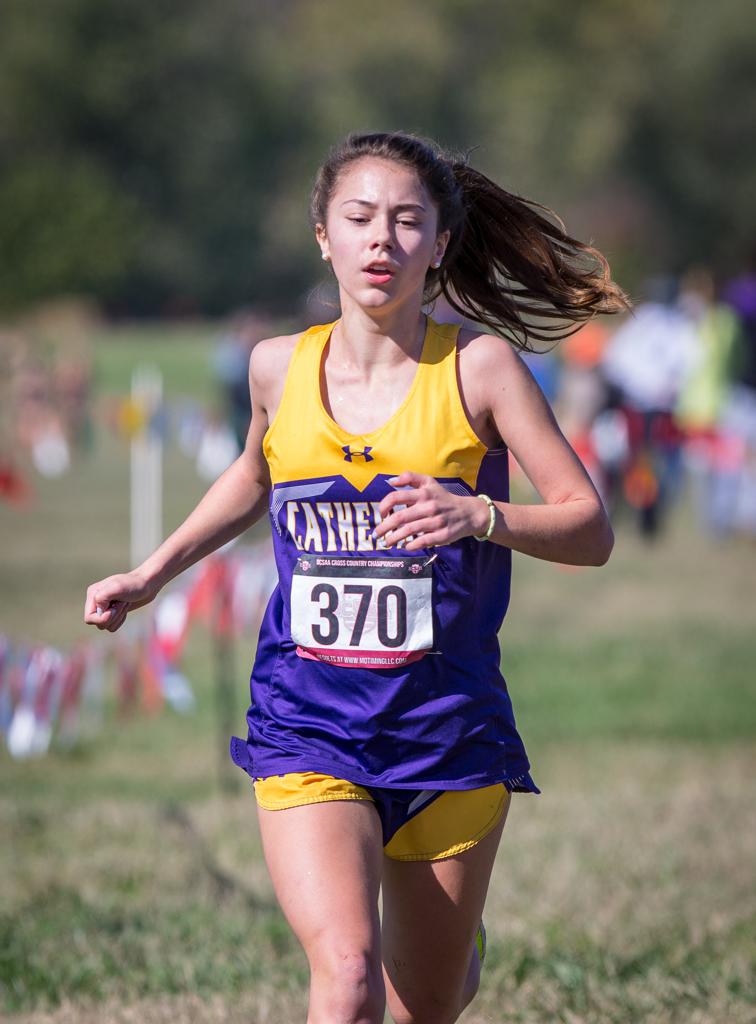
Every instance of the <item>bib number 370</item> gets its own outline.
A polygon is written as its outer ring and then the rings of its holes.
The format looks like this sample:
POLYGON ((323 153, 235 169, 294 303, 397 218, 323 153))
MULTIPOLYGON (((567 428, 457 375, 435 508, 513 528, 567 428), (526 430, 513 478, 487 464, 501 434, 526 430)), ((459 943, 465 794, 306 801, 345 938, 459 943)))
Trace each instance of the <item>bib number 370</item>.
POLYGON ((300 656, 314 658, 345 667, 363 667, 382 668, 401 666, 422 657, 433 645, 432 612, 432 577, 427 558, 365 559, 300 556, 292 577, 291 606, 292 636, 300 656))

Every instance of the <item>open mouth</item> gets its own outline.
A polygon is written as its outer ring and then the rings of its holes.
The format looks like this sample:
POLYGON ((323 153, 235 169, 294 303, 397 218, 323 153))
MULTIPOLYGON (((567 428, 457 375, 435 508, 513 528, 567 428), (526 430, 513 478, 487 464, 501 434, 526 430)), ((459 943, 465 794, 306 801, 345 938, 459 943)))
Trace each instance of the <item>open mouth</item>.
POLYGON ((395 271, 391 268, 383 264, 372 264, 367 267, 363 271, 371 282, 379 284, 389 282, 394 275, 395 271))

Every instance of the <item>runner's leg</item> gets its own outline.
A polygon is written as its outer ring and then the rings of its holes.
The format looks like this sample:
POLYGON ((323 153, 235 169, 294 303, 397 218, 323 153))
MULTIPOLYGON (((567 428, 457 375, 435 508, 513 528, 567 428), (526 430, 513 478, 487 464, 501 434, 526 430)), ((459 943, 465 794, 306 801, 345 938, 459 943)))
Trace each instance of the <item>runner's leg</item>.
POLYGON ((310 966, 310 998, 307 1024, 383 1024, 385 995, 381 964, 378 900, 383 856, 380 818, 372 802, 360 800, 337 800, 272 811, 257 807, 265 857, 278 901, 289 923, 303 947, 310 966))
POLYGON ((477 991, 480 967, 475 937, 482 915, 492 869, 506 816, 506 811, 497 826, 472 848, 458 855, 438 861, 402 862, 385 858, 383 880, 383 959, 388 1005, 395 1024, 453 1024, 477 991))

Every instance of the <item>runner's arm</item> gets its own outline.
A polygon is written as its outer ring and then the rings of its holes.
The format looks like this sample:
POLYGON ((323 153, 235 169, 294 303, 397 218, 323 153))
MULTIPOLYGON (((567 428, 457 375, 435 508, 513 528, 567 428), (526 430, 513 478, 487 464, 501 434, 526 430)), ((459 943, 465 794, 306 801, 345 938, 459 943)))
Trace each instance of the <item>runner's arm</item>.
POLYGON ((166 584, 186 569, 247 529, 267 511, 270 479, 261 443, 268 426, 268 396, 276 391, 280 357, 279 338, 257 344, 251 355, 249 375, 252 401, 252 416, 244 451, 215 482, 187 518, 141 565, 130 572, 109 577, 88 587, 83 621, 114 631, 122 624, 128 612, 149 603, 166 584))
MULTIPOLYGON (((482 389, 482 400, 498 433, 542 499, 544 504, 518 504, 495 500, 497 512, 492 541, 537 558, 574 565, 602 565, 608 560, 614 543, 613 532, 601 500, 584 467, 562 433, 549 405, 524 361, 508 343, 497 337, 487 335, 480 338, 476 355, 476 378, 482 389)), ((484 533, 489 523, 487 504, 477 499, 483 510, 478 509, 478 533, 484 533)))
MULTIPOLYGON (((559 429, 550 408, 523 360, 506 341, 492 335, 477 335, 465 348, 459 361, 463 402, 474 429, 490 447, 506 444, 542 498, 544 504, 518 504, 495 500, 495 525, 490 541, 541 559, 574 565, 602 565, 607 561, 613 547, 613 533, 601 501, 587 473, 559 429)), ((489 505, 477 497, 453 495, 431 477, 405 471, 388 482, 398 489, 385 497, 380 505, 382 520, 374 532, 391 546, 401 543, 409 553, 429 546, 446 545, 464 536, 485 536, 490 523, 489 505)))
POLYGON ((157 582, 160 588, 192 565, 251 527, 267 511, 267 497, 270 486, 266 467, 261 466, 261 440, 267 426, 253 411, 253 420, 244 451, 215 482, 183 523, 140 567, 140 571, 150 580, 157 582))

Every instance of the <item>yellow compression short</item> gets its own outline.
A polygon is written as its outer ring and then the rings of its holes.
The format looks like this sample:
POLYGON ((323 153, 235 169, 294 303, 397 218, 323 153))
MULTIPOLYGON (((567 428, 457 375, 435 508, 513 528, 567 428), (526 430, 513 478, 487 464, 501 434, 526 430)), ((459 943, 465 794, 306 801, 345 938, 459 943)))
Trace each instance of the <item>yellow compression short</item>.
POLYGON ((360 800, 374 803, 381 819, 385 852, 390 858, 401 861, 432 861, 456 855, 474 846, 496 826, 507 809, 511 795, 503 783, 462 791, 401 790, 368 788, 328 775, 315 772, 294 772, 255 779, 254 786, 257 803, 266 810, 279 810, 315 803, 339 800, 360 800))

